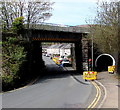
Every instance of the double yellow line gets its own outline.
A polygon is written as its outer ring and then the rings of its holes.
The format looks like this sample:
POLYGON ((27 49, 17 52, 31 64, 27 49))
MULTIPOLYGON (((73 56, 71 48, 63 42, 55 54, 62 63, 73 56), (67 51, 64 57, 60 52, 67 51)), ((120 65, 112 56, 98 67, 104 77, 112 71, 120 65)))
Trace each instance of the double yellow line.
POLYGON ((95 107, 100 99, 101 97, 101 90, 99 86, 94 82, 91 82, 94 86, 95 87, 97 92, 95 97, 91 104, 88 106, 86 110, 89 110, 95 107))

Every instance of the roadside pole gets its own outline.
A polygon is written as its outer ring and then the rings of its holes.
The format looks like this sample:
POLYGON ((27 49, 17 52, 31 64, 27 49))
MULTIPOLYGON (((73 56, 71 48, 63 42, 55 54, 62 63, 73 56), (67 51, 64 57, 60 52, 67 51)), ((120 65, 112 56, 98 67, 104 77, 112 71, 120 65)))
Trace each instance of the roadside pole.
POLYGON ((91 47, 92 51, 91 49, 92 53, 91 51, 92 55, 92 72, 93 70, 93 60, 94 62, 93 58, 94 60, 93 51, 93 32, 92 34, 92 49, 91 47))

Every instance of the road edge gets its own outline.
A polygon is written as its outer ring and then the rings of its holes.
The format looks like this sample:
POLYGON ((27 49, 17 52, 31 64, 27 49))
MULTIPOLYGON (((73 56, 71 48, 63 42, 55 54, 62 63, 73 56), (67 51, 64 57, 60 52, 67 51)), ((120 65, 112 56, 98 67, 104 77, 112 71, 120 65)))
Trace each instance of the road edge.
POLYGON ((26 85, 22 87, 12 90, 4 92, 1 92, 0 94, 10 93, 15 91, 23 89, 28 87, 29 86, 33 85, 39 78, 38 76, 37 78, 32 81, 26 85))
POLYGON ((105 101, 107 97, 107 91, 104 85, 100 82, 96 80, 95 81, 96 83, 100 85, 103 89, 105 94, 103 99, 99 106, 97 107, 100 108, 101 108, 105 101))

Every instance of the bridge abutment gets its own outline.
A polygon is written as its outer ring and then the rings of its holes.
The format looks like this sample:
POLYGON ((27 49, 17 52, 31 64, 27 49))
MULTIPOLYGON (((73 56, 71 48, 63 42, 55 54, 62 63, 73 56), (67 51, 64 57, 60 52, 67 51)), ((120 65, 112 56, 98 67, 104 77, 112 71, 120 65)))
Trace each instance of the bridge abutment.
POLYGON ((44 64, 43 60, 42 59, 42 49, 41 42, 39 41, 32 41, 32 64, 33 72, 35 72, 35 74, 39 74, 41 69, 43 68, 44 64))
POLYGON ((81 41, 77 42, 75 44, 75 53, 76 65, 76 69, 78 73, 82 74, 83 70, 82 63, 83 63, 82 60, 83 62, 82 55, 82 46, 81 41))

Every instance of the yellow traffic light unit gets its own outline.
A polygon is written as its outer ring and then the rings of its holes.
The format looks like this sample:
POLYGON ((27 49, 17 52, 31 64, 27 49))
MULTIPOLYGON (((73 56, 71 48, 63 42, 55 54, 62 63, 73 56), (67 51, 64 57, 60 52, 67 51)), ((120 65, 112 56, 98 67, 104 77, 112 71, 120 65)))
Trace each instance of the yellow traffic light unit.
POLYGON ((84 71, 83 74, 83 79, 85 79, 85 81, 88 80, 93 80, 97 79, 97 72, 95 71, 84 71))

